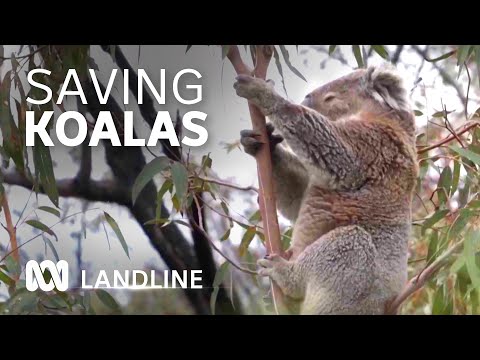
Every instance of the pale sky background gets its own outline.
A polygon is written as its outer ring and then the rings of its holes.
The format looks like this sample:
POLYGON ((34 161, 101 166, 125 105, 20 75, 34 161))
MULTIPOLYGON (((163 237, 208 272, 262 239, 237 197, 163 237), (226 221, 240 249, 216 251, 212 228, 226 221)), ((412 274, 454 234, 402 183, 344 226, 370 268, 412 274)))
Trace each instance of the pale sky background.
MULTIPOLYGON (((158 85, 160 69, 166 67, 167 77, 166 90, 167 106, 157 106, 157 110, 170 110, 173 120, 178 107, 183 113, 189 110, 205 111, 208 115, 205 125, 209 133, 209 140, 203 147, 191 149, 193 155, 200 156, 209 152, 213 160, 213 168, 220 178, 242 185, 254 185, 258 187, 255 160, 238 149, 228 153, 221 144, 238 140, 240 130, 250 128, 250 121, 246 101, 236 96, 232 86, 235 77, 233 69, 228 61, 222 62, 220 47, 194 46, 185 54, 186 46, 141 46, 140 62, 138 59, 139 45, 121 46, 134 69, 145 68, 154 85, 158 85), (202 78, 191 83, 203 84, 203 102, 188 106, 179 104, 173 96, 172 83, 174 74, 183 68, 194 68, 202 74, 202 78)), ((146 264, 163 267, 160 257, 150 244, 139 225, 125 208, 99 203, 90 203, 89 208, 97 207, 108 212, 117 220, 130 248, 130 260, 125 254, 114 234, 109 232, 110 250, 102 226, 95 232, 87 230, 87 239, 83 241, 83 262, 89 266, 89 271, 97 273, 101 269, 108 270, 142 269, 146 264)), ((348 73, 356 64, 349 46, 341 46, 351 66, 346 66, 335 60, 329 60, 323 70, 319 65, 328 55, 316 51, 306 45, 300 45, 298 56, 295 46, 288 46, 292 63, 309 81, 304 81, 295 75, 284 65, 283 70, 289 98, 295 102, 300 102, 308 92, 325 83, 348 73)), ((420 74, 423 80, 413 93, 413 97, 427 107, 424 114, 431 114, 441 109, 441 98, 448 109, 462 109, 453 90, 443 85, 437 72, 427 63, 420 74)), ((80 215, 73 222, 59 225, 53 228, 60 241, 54 243, 60 258, 68 261, 71 268, 75 268, 75 250, 77 241, 71 237, 72 232, 79 232, 81 228, 80 215)), ((73 162, 68 149, 62 145, 56 145, 52 154, 57 165, 55 172, 57 178, 73 177, 77 170, 77 165, 73 162)), ((398 69, 404 77, 408 89, 412 89, 420 62, 420 57, 403 52, 401 60, 417 66, 406 68, 401 61, 398 69)), ((98 73, 106 86, 113 65, 109 56, 97 46, 91 46, 91 55, 101 69, 98 73)), ((31 191, 18 187, 7 187, 11 207, 15 209, 14 219, 16 219, 31 191)), ((32 258, 48 258, 54 260, 50 249, 45 257, 45 243, 40 236, 22 249, 32 258)), ((93 150, 93 174, 96 179, 106 175, 103 150, 100 146, 93 150)), ((134 121, 138 137, 149 137, 149 128, 140 118, 136 105, 127 105, 126 109, 135 111, 134 121)), ((81 202, 70 199, 61 199, 60 208, 70 214, 81 210, 81 202)), ((277 90, 284 95, 281 79, 273 61, 268 76, 275 81, 277 90)), ((20 243, 32 237, 32 230, 27 224, 17 230, 20 243)), ((116 87, 111 93, 122 104, 123 87, 119 71, 116 87)), ((247 204, 241 199, 232 199, 231 204, 236 212, 243 213, 247 204)), ((49 225, 57 221, 56 217, 38 211, 41 221, 49 225)), ((237 226, 230 240, 237 243, 244 232, 237 226)), ((45 196, 38 195, 38 205, 53 206, 45 196)), ((9 243, 5 232, 0 228, 0 243, 5 246, 9 243)), ((66 109, 76 110, 75 99, 67 99, 66 109)), ((87 220, 93 220, 102 213, 93 211, 86 214, 87 220)), ((5 56, 16 50, 18 46, 5 46, 5 56)), ((383 62, 378 55, 368 61, 370 65, 383 62)), ((37 202, 34 194, 27 209, 28 213, 37 202)), ((478 103, 473 95, 470 111, 474 111, 478 103)), ((0 72, 2 76, 10 67, 6 61, 0 72)), ((427 119, 423 116, 418 118, 418 126, 423 125, 427 119)), ((153 157, 145 151, 148 161, 153 157)), ((0 213, 0 221, 4 222, 4 216, 0 213)), ((60 143, 52 136, 54 144, 60 143)), ((28 85, 25 78, 24 86, 28 85)), ((152 150, 159 155, 158 150, 152 150)))

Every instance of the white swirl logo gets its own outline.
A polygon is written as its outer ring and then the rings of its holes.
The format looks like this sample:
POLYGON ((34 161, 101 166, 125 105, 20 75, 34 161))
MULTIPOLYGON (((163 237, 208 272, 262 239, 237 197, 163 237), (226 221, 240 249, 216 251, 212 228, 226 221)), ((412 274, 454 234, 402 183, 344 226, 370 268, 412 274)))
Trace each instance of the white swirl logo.
POLYGON ((35 291, 39 288, 44 291, 52 291, 55 287, 60 291, 66 291, 68 288, 68 264, 65 260, 61 260, 56 264, 49 260, 42 261, 40 264, 34 260, 27 261, 25 272, 26 272, 26 288, 30 291, 35 291), (44 278, 43 273, 47 268, 51 275, 51 280, 47 283, 44 278))

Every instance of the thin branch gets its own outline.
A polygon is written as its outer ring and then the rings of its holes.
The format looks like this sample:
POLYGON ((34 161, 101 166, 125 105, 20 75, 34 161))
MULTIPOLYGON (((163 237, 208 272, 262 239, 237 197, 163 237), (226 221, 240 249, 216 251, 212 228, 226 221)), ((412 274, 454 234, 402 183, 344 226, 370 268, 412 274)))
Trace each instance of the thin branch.
POLYGON ((238 47, 238 46, 234 45, 230 45, 229 50, 227 54, 227 58, 229 59, 237 74, 249 75, 253 75, 253 70, 246 65, 243 61, 240 54, 238 47))
MULTIPOLYGON (((283 251, 281 243, 281 238, 277 214, 276 202, 272 172, 272 165, 270 149, 268 146, 263 146, 257 153, 255 157, 257 164, 259 184, 259 205, 264 223, 264 229, 266 241, 266 247, 268 252, 283 255, 283 251)), ((257 78, 266 79, 267 71, 274 50, 272 46, 265 46, 257 45, 255 48, 255 65, 254 74, 257 78)), ((259 140, 264 143, 268 143, 268 136, 266 128, 266 121, 265 117, 258 107, 250 102, 248 103, 253 130, 257 131, 260 135, 259 140)), ((237 45, 230 45, 227 57, 232 64, 237 74, 251 74, 251 70, 246 66, 242 59, 237 45)), ((277 314, 283 311, 285 307, 281 291, 277 284, 271 281, 274 307, 277 314)))
POLYGON ((11 252, 13 257, 18 264, 20 261, 20 259, 18 250, 16 234, 16 229, 13 223, 6 193, 4 193, 2 199, 2 208, 5 215, 6 224, 6 228, 10 238, 10 242, 12 251, 11 252))
POLYGON ((443 100, 442 103, 443 111, 444 115, 445 127, 455 138, 462 148, 465 148, 465 146, 462 141, 459 137, 455 130, 453 128, 448 118, 448 113, 446 107, 443 103, 443 100))
MULTIPOLYGON (((417 149, 417 154, 422 154, 431 150, 442 146, 451 141, 456 139, 455 135, 451 135, 446 138, 436 143, 422 148, 418 150, 417 149)), ((474 128, 480 124, 479 122, 474 122, 467 125, 467 124, 464 125, 464 129, 461 130, 456 132, 457 137, 469 131, 474 128)))
POLYGON ((38 48, 34 51, 28 54, 16 57, 17 56, 9 57, 0 57, 0 60, 10 60, 17 59, 15 60, 26 58, 28 57, 29 58, 31 57, 42 50, 49 45, 44 45, 38 48))
POLYGON ((405 45, 398 45, 393 55, 392 56, 391 60, 392 64, 396 65, 399 61, 400 60, 400 56, 403 50, 405 45))
MULTIPOLYGON (((123 205, 128 205, 131 201, 125 188, 113 180, 93 180, 89 182, 88 186, 84 187, 78 186, 78 181, 74 178, 58 180, 56 184, 61 197, 69 197, 82 198, 89 201, 114 202, 123 205)), ((4 183, 11 185, 16 185, 31 190, 33 186, 33 182, 22 174, 17 171, 9 171, 4 173, 4 183)), ((43 187, 40 187, 40 192, 44 193, 43 187)))
MULTIPOLYGON (((24 246, 37 238, 45 234, 46 231, 42 230, 41 233, 40 233, 29 239, 23 242, 20 246, 16 247, 6 254, 0 259, 0 263, 1 262, 7 258, 10 254, 12 254, 17 251, 24 246)), ((63 222, 68 219, 83 213, 92 211, 97 210, 102 210, 99 208, 91 208, 93 209, 84 210, 74 213, 70 215, 66 216, 55 223, 53 225, 49 226, 50 229, 63 222)))
POLYGON ((469 96, 471 81, 470 71, 469 71, 467 62, 464 62, 464 67, 465 67, 468 78, 467 91, 466 97, 465 100, 465 116, 467 120, 468 118, 468 108, 469 96))
POLYGON ((242 187, 242 186, 227 182, 217 179, 201 177, 202 176, 194 176, 197 178, 201 180, 209 183, 213 183, 219 185, 235 189, 243 191, 252 191, 258 193, 258 189, 253 186, 248 186, 242 187))
POLYGON ((191 221, 193 227, 202 233, 202 234, 209 242, 214 250, 218 253, 224 258, 233 266, 237 269, 243 272, 253 275, 258 275, 257 271, 254 271, 244 268, 237 264, 220 250, 215 244, 204 229, 202 223, 203 225, 203 218, 200 209, 201 209, 200 205, 196 196, 194 194, 193 198, 197 206, 199 222, 199 225, 196 221, 191 221))
POLYGON ((414 293, 425 285, 426 282, 432 278, 434 274, 444 266, 449 263, 450 257, 454 252, 460 248, 464 241, 464 239, 462 239, 445 252, 433 262, 414 277, 409 281, 407 285, 403 290, 389 305, 386 310, 386 314, 393 314, 397 313, 398 309, 403 302, 414 293))
MULTIPOLYGON (((446 83, 452 86, 456 91, 458 96, 462 103, 465 103, 466 99, 463 93, 462 89, 459 85, 448 73, 443 67, 439 66, 436 62, 431 62, 432 66, 438 71, 445 83, 446 83)), ((422 50, 418 45, 411 45, 411 48, 420 55, 428 61, 428 55, 426 50, 422 50)))

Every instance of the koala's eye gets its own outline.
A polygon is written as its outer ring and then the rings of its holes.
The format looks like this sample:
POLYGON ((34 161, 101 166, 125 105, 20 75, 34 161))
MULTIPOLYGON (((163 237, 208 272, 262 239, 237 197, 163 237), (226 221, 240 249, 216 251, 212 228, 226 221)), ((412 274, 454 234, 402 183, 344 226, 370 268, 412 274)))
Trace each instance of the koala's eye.
POLYGON ((327 94, 324 98, 324 102, 329 102, 335 99, 337 97, 333 94, 327 94))

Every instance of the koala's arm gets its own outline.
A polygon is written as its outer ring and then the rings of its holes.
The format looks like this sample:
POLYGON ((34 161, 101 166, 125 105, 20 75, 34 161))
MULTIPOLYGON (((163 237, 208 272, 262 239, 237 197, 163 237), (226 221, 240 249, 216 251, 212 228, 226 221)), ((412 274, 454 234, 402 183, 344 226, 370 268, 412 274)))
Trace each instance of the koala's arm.
POLYGON ((362 176, 359 168, 356 154, 337 125, 321 114, 311 109, 292 103, 276 93, 272 86, 263 80, 246 76, 239 76, 235 85, 238 95, 246 98, 258 106, 264 115, 268 116, 284 137, 294 152, 308 164, 332 176, 337 183, 343 183, 346 187, 358 186, 364 179, 357 178, 362 176))
POLYGON ((296 155, 281 145, 277 145, 272 152, 273 174, 277 203, 278 208, 283 215, 291 221, 295 221, 298 216, 300 208, 309 180, 309 176, 307 170, 296 155))
MULTIPOLYGON (((307 170, 298 157, 284 146, 280 144, 284 139, 283 137, 274 133, 275 128, 272 123, 267 123, 267 132, 269 144, 272 156, 272 168, 274 185, 278 207, 280 211, 284 216, 294 222, 298 216, 300 208, 309 180, 309 175, 307 170)), ((242 130, 240 142, 244 147, 246 153, 255 156, 260 147, 265 145, 258 140, 259 134, 252 130, 242 130)))

